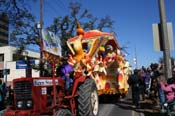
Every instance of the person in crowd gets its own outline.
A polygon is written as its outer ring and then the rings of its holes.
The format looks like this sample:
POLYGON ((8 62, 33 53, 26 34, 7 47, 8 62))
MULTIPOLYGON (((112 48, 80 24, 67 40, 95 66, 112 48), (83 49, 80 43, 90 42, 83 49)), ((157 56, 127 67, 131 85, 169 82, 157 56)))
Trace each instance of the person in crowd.
POLYGON ((4 109, 3 108, 3 98, 2 85, 2 80, 0 78, 0 110, 4 109))
POLYGON ((73 66, 68 63, 67 60, 68 59, 63 59, 65 58, 61 59, 61 62, 59 68, 58 66, 56 73, 57 71, 57 76, 61 76, 64 81, 65 79, 65 89, 67 90, 72 86, 70 85, 74 82, 73 81, 71 77, 73 72, 73 66))
POLYGON ((157 87, 159 98, 160 105, 162 109, 162 112, 164 112, 164 108, 163 105, 166 100, 165 97, 165 92, 163 90, 161 86, 161 82, 165 80, 165 76, 163 72, 163 68, 161 64, 160 63, 157 67, 156 73, 157 87))
POLYGON ((2 85, 2 94, 3 92, 2 98, 4 102, 6 97, 7 91, 7 87, 5 81, 2 85))
POLYGON ((161 82, 160 83, 161 89, 165 92, 165 96, 167 101, 171 101, 174 100, 175 96, 174 90, 172 89, 175 89, 175 84, 168 84, 166 80, 165 80, 161 82))
POLYGON ((167 83, 170 84, 175 84, 175 66, 173 66, 172 71, 172 77, 167 80, 167 83))
POLYGON ((139 73, 140 81, 139 86, 140 90, 140 94, 143 101, 145 100, 145 80, 144 82, 146 74, 146 70, 144 66, 143 65, 139 73))
POLYGON ((139 103, 140 99, 139 95, 140 95, 139 87, 140 79, 138 75, 139 70, 135 69, 134 72, 135 73, 131 75, 128 80, 128 84, 131 86, 132 92, 132 97, 133 103, 136 107, 140 107, 139 103))
MULTIPOLYGON (((165 99, 164 103, 167 102, 165 103, 173 102, 171 101, 175 100, 175 94, 174 90, 175 88, 175 84, 168 84, 166 80, 164 78, 164 80, 160 82, 160 86, 163 91, 165 94, 165 99)), ((163 109, 162 107, 162 112, 164 112, 164 107, 162 104, 163 109)), ((172 106, 170 106, 171 110, 174 110, 172 108, 174 107, 172 106)))
POLYGON ((157 100, 158 98, 157 93, 158 95, 159 90, 158 92, 159 88, 158 90, 159 86, 158 88, 158 75, 159 77, 158 64, 157 63, 153 64, 153 62, 150 66, 151 70, 150 74, 151 78, 151 85, 150 90, 150 94, 149 98, 155 102, 155 104, 158 104, 157 100))
POLYGON ((13 96, 13 91, 11 85, 9 85, 8 90, 8 104, 11 105, 13 104, 14 94, 13 96))
POLYGON ((148 97, 150 93, 151 80, 151 76, 150 74, 151 70, 148 68, 147 67, 145 78, 144 80, 145 84, 145 93, 148 97))
POLYGON ((162 82, 164 79, 164 75, 160 74, 156 79, 157 79, 157 87, 159 100, 161 108, 161 111, 164 112, 165 111, 164 106, 165 101, 166 101, 165 97, 165 93, 163 89, 162 88, 162 82))

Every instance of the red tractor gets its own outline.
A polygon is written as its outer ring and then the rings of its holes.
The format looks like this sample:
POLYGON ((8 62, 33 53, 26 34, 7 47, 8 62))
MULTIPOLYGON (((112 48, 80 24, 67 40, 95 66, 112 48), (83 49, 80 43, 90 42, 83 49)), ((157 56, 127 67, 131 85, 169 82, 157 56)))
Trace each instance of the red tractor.
POLYGON ((13 86, 14 96, 13 105, 7 107, 7 110, 4 115, 7 116, 43 116, 41 115, 48 116, 73 116, 77 115, 84 116, 97 116, 98 114, 98 97, 96 85, 93 79, 90 78, 85 75, 80 74, 79 76, 74 76, 74 82, 71 90, 65 90, 64 83, 66 82, 60 77, 51 78, 53 77, 28 78, 20 78, 13 80, 13 86))

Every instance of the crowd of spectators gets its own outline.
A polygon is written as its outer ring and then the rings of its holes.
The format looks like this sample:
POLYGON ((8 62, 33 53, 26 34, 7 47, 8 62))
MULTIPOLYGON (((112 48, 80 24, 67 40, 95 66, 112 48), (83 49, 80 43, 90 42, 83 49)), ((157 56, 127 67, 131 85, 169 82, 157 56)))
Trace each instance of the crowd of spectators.
POLYGON ((149 67, 145 67, 143 66, 139 69, 135 69, 131 75, 128 80, 128 84, 130 85, 132 92, 132 97, 133 103, 136 107, 140 107, 139 101, 147 99, 152 100, 154 103, 155 104, 159 105, 162 109, 163 111, 164 109, 163 104, 168 101, 175 100, 175 90, 174 92, 175 84, 175 66, 172 66, 172 77, 168 77, 167 81, 166 78, 165 80, 163 65, 161 64, 153 63, 155 64, 151 64, 149 67))

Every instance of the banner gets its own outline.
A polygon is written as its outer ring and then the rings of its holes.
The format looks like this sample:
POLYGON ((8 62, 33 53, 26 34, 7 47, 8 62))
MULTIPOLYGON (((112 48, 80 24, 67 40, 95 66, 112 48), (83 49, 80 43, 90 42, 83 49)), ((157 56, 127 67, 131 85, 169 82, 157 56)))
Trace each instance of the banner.
POLYGON ((60 43, 60 38, 52 32, 49 31, 45 29, 43 29, 42 32, 43 48, 43 50, 49 53, 59 56, 61 56, 61 43, 60 45, 61 41, 60 43))

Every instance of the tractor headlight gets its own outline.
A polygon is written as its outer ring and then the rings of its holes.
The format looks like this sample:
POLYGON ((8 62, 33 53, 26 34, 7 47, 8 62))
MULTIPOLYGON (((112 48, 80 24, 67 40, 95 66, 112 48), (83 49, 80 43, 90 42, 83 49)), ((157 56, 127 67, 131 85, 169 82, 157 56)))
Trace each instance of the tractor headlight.
POLYGON ((18 101, 17 104, 17 108, 22 108, 23 104, 23 101, 18 101))
POLYGON ((164 103, 164 107, 167 107, 168 105, 168 103, 164 103))
POLYGON ((32 100, 27 100, 26 104, 28 108, 31 108, 33 104, 32 100))

